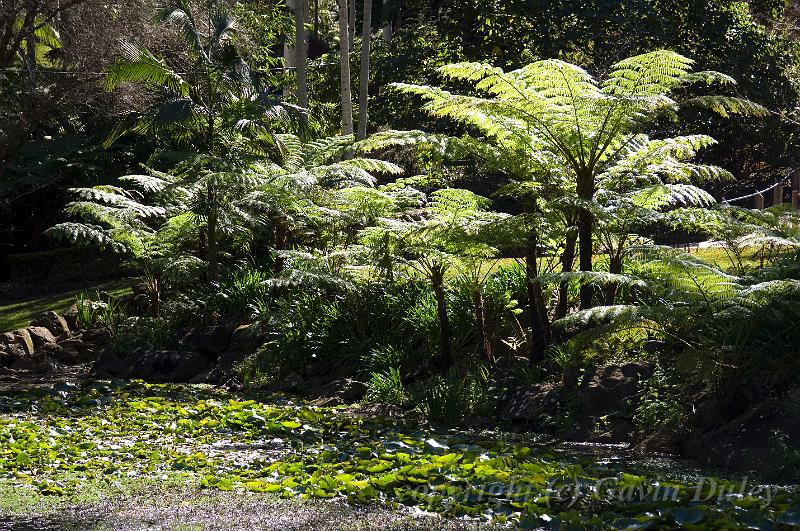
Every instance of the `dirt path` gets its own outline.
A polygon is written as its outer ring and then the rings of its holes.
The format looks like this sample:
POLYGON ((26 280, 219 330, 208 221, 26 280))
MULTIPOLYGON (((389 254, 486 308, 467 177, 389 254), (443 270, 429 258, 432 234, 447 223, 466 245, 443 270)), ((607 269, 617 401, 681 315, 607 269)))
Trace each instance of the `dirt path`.
POLYGON ((430 529, 461 530, 494 529, 481 523, 445 519, 431 516, 413 515, 411 511, 403 509, 397 511, 375 506, 352 506, 341 500, 325 501, 294 498, 286 499, 273 495, 242 492, 207 490, 191 487, 170 485, 164 486, 152 485, 129 494, 114 493, 102 501, 50 508, 45 514, 24 517, 0 513, 0 530, 30 531, 93 530, 117 530, 132 531, 160 529, 327 531, 364 530, 426 530, 430 529))

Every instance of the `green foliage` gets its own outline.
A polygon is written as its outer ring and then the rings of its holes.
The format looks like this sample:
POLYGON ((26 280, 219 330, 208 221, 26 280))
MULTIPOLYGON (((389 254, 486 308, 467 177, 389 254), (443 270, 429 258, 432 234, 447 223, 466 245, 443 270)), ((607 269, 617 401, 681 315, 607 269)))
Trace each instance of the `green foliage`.
POLYGON ((75 303, 77 310, 77 324, 82 329, 90 329, 97 325, 102 325, 113 328, 124 318, 122 305, 112 297, 103 302, 98 292, 95 300, 90 299, 86 293, 79 293, 75 298, 75 303))
POLYGON ((217 301, 213 304, 224 315, 232 317, 244 317, 255 313, 267 311, 270 300, 268 282, 270 275, 258 269, 246 266, 236 271, 228 278, 222 281, 217 289, 217 301))
POLYGON ((119 321, 111 330, 113 341, 112 346, 115 352, 126 354, 137 351, 138 349, 155 350, 163 349, 167 346, 172 330, 171 323, 162 318, 146 317, 129 317, 119 321))
POLYGON ((490 375, 488 369, 481 367, 474 371, 462 376, 452 369, 446 376, 437 376, 415 385, 410 392, 415 406, 429 421, 449 426, 456 426, 461 424, 472 415, 488 415, 493 408, 492 402, 489 396, 490 375))
POLYGON ((408 392, 403 384, 399 368, 393 367, 383 372, 375 372, 371 373, 366 399, 369 402, 394 405, 402 407, 409 403, 410 397, 408 392))
POLYGON ((657 366, 651 378, 646 382, 644 393, 634 416, 634 423, 641 429, 665 428, 680 429, 684 414, 684 399, 681 387, 674 375, 669 375, 662 367, 657 366))

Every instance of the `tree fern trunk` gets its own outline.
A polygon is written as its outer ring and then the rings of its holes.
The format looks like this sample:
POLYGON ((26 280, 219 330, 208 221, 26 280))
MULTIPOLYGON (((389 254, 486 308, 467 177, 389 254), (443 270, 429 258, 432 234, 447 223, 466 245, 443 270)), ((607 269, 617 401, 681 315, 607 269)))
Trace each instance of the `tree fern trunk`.
POLYGON ((360 76, 359 103, 358 139, 365 139, 367 135, 368 108, 369 96, 370 60, 371 41, 372 29, 371 25, 372 17, 372 4, 373 0, 364 0, 363 24, 362 33, 361 67, 360 76))
POLYGON ((437 313, 439 324, 439 368, 444 372, 448 371, 453 364, 451 337, 452 333, 447 311, 446 294, 444 288, 444 270, 440 267, 435 267, 432 272, 431 280, 434 293, 437 304, 437 313))
POLYGON ((349 42, 348 19, 348 0, 338 0, 339 14, 340 61, 341 78, 340 87, 342 122, 342 131, 344 135, 349 135, 353 134, 352 99, 349 56, 350 50, 349 42))
POLYGON ((483 294, 479 285, 473 295, 473 301, 476 323, 476 329, 478 337, 478 343, 481 349, 483 356, 488 362, 492 362, 492 351, 491 344, 486 331, 486 314, 483 294))
MULTIPOLYGON (((561 259, 562 272, 571 272, 573 269, 577 238, 577 233, 573 232, 569 232, 566 237, 565 246, 561 259)), ((559 286, 558 295, 558 300, 555 311, 555 320, 560 319, 566 316, 569 305, 568 294, 568 281, 562 280, 559 286)))
POLYGON ((208 194, 211 205, 207 220, 207 250, 208 272, 209 280, 213 282, 217 280, 218 276, 218 257, 217 234, 217 209, 214 204, 215 200, 213 191, 210 188, 208 194))
MULTIPOLYGON (((619 288, 618 284, 612 283, 605 288, 605 305, 614 305, 619 288)), ((609 263, 609 272, 615 274, 621 274, 623 270, 623 262, 622 257, 611 255, 609 263)))
MULTIPOLYGON (((579 212, 578 226, 579 234, 579 259, 580 271, 589 272, 593 270, 592 257, 593 259, 593 217, 591 212, 586 208, 582 208, 579 212)), ((580 198, 587 202, 592 200, 594 191, 594 180, 592 174, 586 174, 582 175, 578 175, 577 186, 577 193, 580 198)), ((580 305, 581 309, 587 309, 592 307, 592 286, 586 285, 582 285, 580 289, 580 305)))
POLYGON ((319 4, 319 0, 314 0, 314 37, 319 40, 320 13, 319 4))
MULTIPOLYGON (((276 217, 274 221, 274 249, 277 251, 285 250, 286 246, 286 240, 287 236, 286 225, 280 217, 276 217)), ((280 254, 276 254, 274 269, 275 269, 275 277, 281 274, 285 268, 284 258, 280 254)))
POLYGON ((538 233, 536 229, 532 229, 527 240, 525 253, 526 263, 526 287, 528 299, 528 308, 529 324, 531 329, 529 361, 532 365, 543 362, 548 340, 544 321, 547 317, 541 314, 543 303, 541 288, 538 278, 538 233))

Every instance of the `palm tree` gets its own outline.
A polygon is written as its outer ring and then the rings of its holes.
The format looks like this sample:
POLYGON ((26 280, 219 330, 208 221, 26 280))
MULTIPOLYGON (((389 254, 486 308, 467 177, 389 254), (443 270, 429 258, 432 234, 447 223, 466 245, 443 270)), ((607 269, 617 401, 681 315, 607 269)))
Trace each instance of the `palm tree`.
POLYGON ((236 22, 223 2, 211 2, 203 18, 208 21, 206 27, 201 27, 187 0, 169 0, 158 6, 155 17, 158 22, 176 24, 181 28, 189 59, 185 64, 176 64, 155 56, 148 49, 128 43, 122 44, 122 57, 107 72, 105 86, 109 91, 123 83, 136 83, 151 88, 153 103, 142 112, 135 112, 116 126, 106 141, 106 146, 127 133, 162 135, 202 168, 196 183, 205 185, 204 200, 196 205, 204 210, 199 218, 204 221, 205 244, 209 280, 216 280, 218 272, 218 233, 221 211, 226 205, 226 192, 219 190, 229 179, 207 178, 209 174, 228 175, 235 170, 243 158, 268 155, 276 150, 273 128, 284 126, 299 114, 296 108, 273 99, 268 89, 251 70, 238 51, 234 41, 236 22))

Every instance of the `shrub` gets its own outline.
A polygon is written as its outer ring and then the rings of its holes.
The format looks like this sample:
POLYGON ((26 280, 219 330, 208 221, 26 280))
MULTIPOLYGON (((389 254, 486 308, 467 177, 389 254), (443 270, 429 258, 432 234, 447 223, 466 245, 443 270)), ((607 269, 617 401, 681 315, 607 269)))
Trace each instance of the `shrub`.
POLYGON ((402 407, 406 406, 410 402, 410 397, 402 381, 399 368, 390 368, 384 372, 372 372, 365 401, 375 403, 390 404, 402 407))
MULTIPOLYGON (((98 300, 91 300, 86 293, 81 293, 76 296, 75 301, 77 312, 77 322, 79 327, 83 329, 88 329, 98 324, 102 324, 106 326, 113 327, 119 323, 124 317, 123 309, 120 303, 115 299, 111 298, 106 302, 98 300)), ((100 299, 100 294, 98 293, 96 298, 100 299)))
POLYGON ((640 429, 663 428, 679 428, 683 418, 684 410, 682 402, 682 390, 675 378, 658 365, 654 371, 652 377, 647 381, 641 401, 636 410, 634 417, 634 422, 640 429))
POLYGON ((233 317, 241 317, 253 313, 258 310, 264 310, 268 304, 269 294, 269 289, 267 285, 270 275, 258 269, 251 267, 243 267, 224 280, 219 285, 215 305, 221 314, 233 317))
POLYGON ((171 327, 169 322, 162 318, 146 317, 129 317, 116 325, 112 330, 114 351, 122 353, 129 352, 139 348, 150 349, 160 349, 166 346, 170 337, 171 327))
POLYGON ((488 369, 481 367, 477 370, 469 373, 462 377, 455 370, 451 370, 446 376, 435 376, 428 380, 415 385, 411 390, 411 394, 414 405, 429 421, 443 424, 449 426, 455 426, 460 424, 472 414, 489 414, 493 408, 489 390, 490 377, 488 369))

